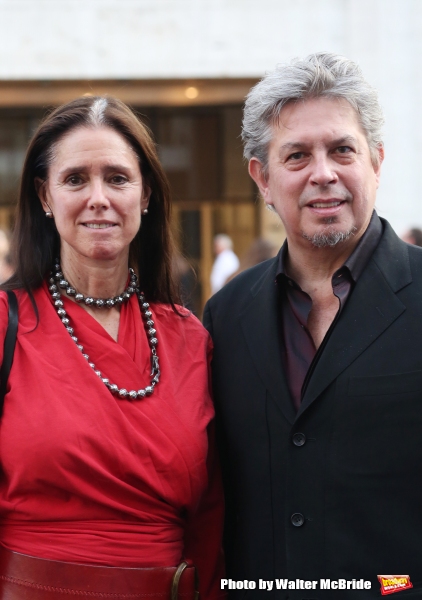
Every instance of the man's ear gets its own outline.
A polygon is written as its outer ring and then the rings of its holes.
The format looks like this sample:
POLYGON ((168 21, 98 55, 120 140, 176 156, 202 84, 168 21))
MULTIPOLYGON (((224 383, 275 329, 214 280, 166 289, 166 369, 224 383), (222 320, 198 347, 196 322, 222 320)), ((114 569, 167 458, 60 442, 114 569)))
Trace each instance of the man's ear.
POLYGON ((257 158, 254 157, 249 160, 248 170, 251 177, 255 182, 259 189, 261 195, 268 207, 269 206, 273 206, 270 193, 267 177, 262 164, 257 158))
POLYGON ((377 187, 378 187, 380 182, 381 166, 384 159, 384 148, 383 144, 380 144, 375 151, 376 157, 375 155, 376 160, 373 163, 374 170, 376 178, 377 187))

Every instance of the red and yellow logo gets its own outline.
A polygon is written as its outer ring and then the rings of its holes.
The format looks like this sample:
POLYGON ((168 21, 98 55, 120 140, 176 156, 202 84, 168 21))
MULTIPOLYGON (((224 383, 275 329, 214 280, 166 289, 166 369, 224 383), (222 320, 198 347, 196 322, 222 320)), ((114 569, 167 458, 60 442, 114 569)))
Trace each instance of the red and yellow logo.
POLYGON ((381 594, 386 595, 401 591, 407 589, 413 588, 409 575, 378 575, 378 579, 380 583, 381 587, 381 594))

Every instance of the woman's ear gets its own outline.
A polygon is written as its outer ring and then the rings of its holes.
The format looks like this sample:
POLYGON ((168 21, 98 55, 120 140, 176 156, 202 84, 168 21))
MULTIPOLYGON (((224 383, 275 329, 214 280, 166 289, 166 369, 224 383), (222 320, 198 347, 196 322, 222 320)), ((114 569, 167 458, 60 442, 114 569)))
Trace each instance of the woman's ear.
POLYGON ((150 198, 152 191, 150 187, 144 184, 142 192, 141 205, 141 212, 148 208, 150 198))
POLYGON ((34 180, 34 185, 39 199, 42 205, 43 209, 46 213, 48 212, 52 214, 52 212, 46 198, 46 181, 45 181, 38 177, 37 176, 34 180))

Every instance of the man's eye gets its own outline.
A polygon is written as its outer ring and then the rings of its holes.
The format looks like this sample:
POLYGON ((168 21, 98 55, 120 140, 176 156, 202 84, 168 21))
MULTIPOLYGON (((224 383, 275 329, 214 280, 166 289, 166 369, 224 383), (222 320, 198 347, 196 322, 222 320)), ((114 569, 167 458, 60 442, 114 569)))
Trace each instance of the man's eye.
POLYGON ((304 155, 303 152, 297 152, 288 156, 288 160, 293 160, 293 161, 302 159, 304 155))
POLYGON ((336 151, 341 154, 345 154, 351 152, 352 152, 352 148, 348 146, 341 146, 337 148, 336 151))

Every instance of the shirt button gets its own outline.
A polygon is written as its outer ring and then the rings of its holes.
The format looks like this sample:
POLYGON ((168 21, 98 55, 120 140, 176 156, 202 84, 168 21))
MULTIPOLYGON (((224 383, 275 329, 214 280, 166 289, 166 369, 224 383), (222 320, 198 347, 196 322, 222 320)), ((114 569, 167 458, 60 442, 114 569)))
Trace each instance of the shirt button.
POLYGON ((291 521, 294 526, 296 527, 300 527, 304 525, 305 519, 302 513, 294 513, 291 517, 291 521))
POLYGON ((294 445, 298 447, 299 447, 303 446, 306 442, 306 438, 305 434, 301 433, 295 433, 293 436, 292 440, 294 445))

